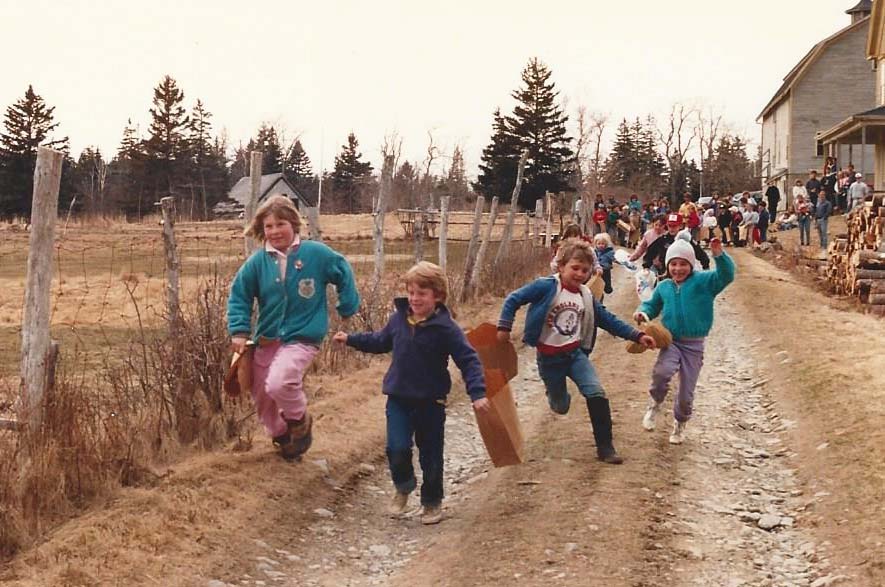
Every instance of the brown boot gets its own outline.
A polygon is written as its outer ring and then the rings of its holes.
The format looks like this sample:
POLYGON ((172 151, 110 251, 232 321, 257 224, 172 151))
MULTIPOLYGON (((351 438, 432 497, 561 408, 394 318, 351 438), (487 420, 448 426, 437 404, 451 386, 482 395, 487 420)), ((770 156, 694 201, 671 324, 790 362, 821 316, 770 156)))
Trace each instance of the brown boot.
POLYGON ((300 420, 287 420, 289 436, 294 447, 295 458, 298 458, 308 451, 312 443, 312 417, 306 412, 300 420))

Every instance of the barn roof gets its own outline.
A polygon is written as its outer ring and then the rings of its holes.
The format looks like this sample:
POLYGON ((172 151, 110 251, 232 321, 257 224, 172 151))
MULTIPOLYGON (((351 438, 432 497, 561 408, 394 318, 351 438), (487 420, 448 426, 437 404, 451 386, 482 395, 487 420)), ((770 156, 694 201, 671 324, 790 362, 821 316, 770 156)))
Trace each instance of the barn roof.
MULTIPOLYGON (((262 175, 259 190, 259 202, 263 201, 270 194, 280 190, 282 181, 288 191, 292 192, 299 200, 309 207, 315 207, 316 203, 313 198, 306 195, 302 192, 294 187, 282 173, 274 173, 272 174, 262 175)), ((251 194, 251 182, 249 176, 244 176, 231 188, 228 197, 246 206, 251 194)))
POLYGON ((801 79, 808 69, 829 47, 850 32, 869 23, 869 17, 865 17, 857 22, 845 27, 829 37, 815 44, 812 48, 790 71, 784 78, 782 85, 760 113, 756 119, 760 121, 787 96, 796 83, 801 79))

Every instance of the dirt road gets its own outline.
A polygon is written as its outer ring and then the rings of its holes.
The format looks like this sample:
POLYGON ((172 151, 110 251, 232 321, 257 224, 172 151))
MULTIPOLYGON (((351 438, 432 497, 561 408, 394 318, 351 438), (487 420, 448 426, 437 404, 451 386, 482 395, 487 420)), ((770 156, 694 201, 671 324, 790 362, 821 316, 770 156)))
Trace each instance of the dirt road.
MULTIPOLYGON (((593 358, 613 406, 616 446, 628 461, 620 467, 597 462, 585 407, 577 396, 568 415, 559 417, 548 410, 530 348, 521 353, 521 373, 514 382, 527 441, 528 463, 518 467, 491 469, 462 390, 455 389, 447 423, 445 520, 437 526, 423 527, 415 517, 395 521, 385 515, 391 489, 383 454, 383 400, 370 390, 352 392, 345 410, 334 396, 316 403, 321 437, 303 464, 281 465, 260 439, 251 453, 214 455, 189 461, 151 488, 132 491, 58 532, 50 541, 15 561, 0 579, 11 585, 312 585, 443 585, 770 586, 885 585, 885 475, 882 470, 885 380, 885 329, 878 319, 845 312, 761 259, 739 250, 737 281, 720 297, 686 444, 674 448, 667 441, 671 417, 662 415, 653 434, 640 427, 654 353, 627 355, 621 341, 601 333, 593 358)), ((624 318, 636 306, 629 276, 616 270, 616 291, 606 305, 624 318)), ((384 364, 371 366, 349 381, 379 381, 384 364)))

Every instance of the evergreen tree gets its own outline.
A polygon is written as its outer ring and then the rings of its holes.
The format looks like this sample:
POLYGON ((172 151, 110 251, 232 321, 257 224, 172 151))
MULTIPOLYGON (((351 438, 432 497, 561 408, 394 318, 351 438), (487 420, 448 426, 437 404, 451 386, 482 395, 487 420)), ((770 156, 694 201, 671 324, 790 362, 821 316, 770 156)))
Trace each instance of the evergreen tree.
POLYGON ((110 166, 108 184, 108 196, 106 200, 110 202, 112 206, 118 209, 128 216, 141 217, 142 212, 149 213, 145 191, 147 180, 147 162, 146 144, 141 138, 137 127, 128 119, 123 131, 123 135, 116 155, 110 166))
POLYGON ((396 207, 414 209, 418 208, 418 194, 420 182, 420 173, 416 167, 408 161, 404 161, 396 171, 393 178, 391 190, 392 194, 392 202, 396 207))
POLYGON ((455 146, 453 152, 451 165, 443 179, 442 177, 436 189, 440 196, 449 196, 451 199, 450 206, 456 208, 466 204, 470 191, 470 187, 466 175, 466 168, 463 151, 460 146, 455 146))
POLYGON ((319 178, 312 171, 312 164, 300 140, 296 140, 290 148, 285 160, 284 171, 287 177, 298 191, 310 201, 317 201, 319 190, 319 178))
POLYGON ((746 142, 739 136, 726 134, 721 137, 705 170, 706 183, 710 191, 716 190, 722 193, 729 191, 740 191, 751 188, 757 182, 754 176, 752 163, 749 158, 746 151, 746 142))
POLYGON ((612 149, 604 166, 605 171, 606 183, 610 185, 627 186, 635 173, 637 168, 636 159, 637 147, 632 130, 624 118, 618 127, 612 149))
POLYGON ((212 115, 205 107, 200 99, 197 100, 192 110, 187 129, 187 143, 193 162, 198 169, 204 164, 212 149, 211 129, 212 125, 211 121, 212 115))
POLYGON ((127 124, 124 128, 123 135, 118 151, 117 158, 125 158, 130 159, 144 154, 144 145, 138 134, 138 129, 132 123, 131 118, 127 120, 127 124))
MULTIPOLYGON (((54 107, 47 106, 43 98, 34 92, 33 87, 29 86, 23 97, 7 108, 4 118, 4 129, 0 134, 0 216, 30 215, 33 189, 33 177, 38 147, 45 146, 68 153, 68 137, 52 138, 51 134, 59 124, 53 120, 54 107)), ((69 183, 64 181, 64 169, 60 200, 65 200, 65 193, 69 191, 69 183)))
POLYGON ((310 159, 303 147, 300 140, 296 140, 289 151, 285 161, 285 171, 288 177, 294 181, 302 180, 313 177, 310 159))
POLYGON ((340 154, 336 156, 334 170, 331 177, 336 194, 342 201, 343 209, 351 213, 356 212, 359 206, 359 198, 362 188, 371 176, 373 166, 368 162, 361 161, 362 154, 358 150, 358 142, 352 131, 347 137, 347 144, 343 145, 340 154))
POLYGON ((155 196, 160 196, 175 192, 175 185, 181 178, 187 167, 186 155, 188 143, 185 134, 188 130, 190 123, 182 104, 184 95, 173 78, 167 74, 154 90, 153 107, 149 110, 152 118, 149 128, 149 137, 145 143, 145 150, 148 166, 148 181, 153 186, 155 196))
POLYGON ((493 132, 490 144, 484 148, 481 158, 480 171, 477 181, 473 185, 475 190, 489 198, 496 196, 501 197, 512 192, 516 179, 517 167, 520 154, 520 143, 518 138, 511 132, 506 119, 501 114, 500 109, 496 109, 493 115, 493 132))
POLYGON ((273 126, 262 123, 258 130, 257 135, 247 146, 248 151, 260 151, 263 153, 262 160, 262 174, 265 175, 275 173, 281 173, 283 169, 283 153, 277 132, 273 126))
MULTIPOLYGON (((524 175, 525 183, 520 194, 520 204, 525 208, 534 208, 535 200, 544 196, 545 192, 575 191, 570 184, 570 176, 573 171, 575 155, 569 146, 571 138, 567 136, 566 125, 568 118, 556 102, 559 93, 555 89, 555 84, 550 81, 552 73, 538 58, 531 58, 522 73, 523 86, 511 93, 518 103, 512 116, 506 119, 512 133, 519 139, 520 149, 528 149, 529 155, 524 175)), ((510 182, 515 183, 515 176, 510 182)))
POLYGON ((190 163, 189 178, 192 209, 196 208, 198 217, 208 220, 211 208, 216 203, 226 197, 228 180, 227 163, 223 141, 213 140, 211 134, 212 125, 211 121, 212 115, 199 98, 192 110, 188 126, 187 142, 190 163), (199 206, 194 206, 194 194, 199 194, 199 206))

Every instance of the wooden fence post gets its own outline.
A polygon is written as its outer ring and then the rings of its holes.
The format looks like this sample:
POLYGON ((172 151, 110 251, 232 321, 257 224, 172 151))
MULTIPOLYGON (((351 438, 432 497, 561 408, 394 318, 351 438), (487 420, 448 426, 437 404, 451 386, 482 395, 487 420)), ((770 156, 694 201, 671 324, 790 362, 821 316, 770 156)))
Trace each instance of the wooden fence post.
POLYGON ((525 217, 524 230, 523 249, 526 250, 531 248, 531 228, 530 217, 526 212, 525 217))
POLYGON ((414 243, 414 262, 417 263, 423 259, 423 248, 425 225, 425 217, 426 211, 419 208, 413 227, 414 243))
POLYGON ((524 149, 520 158, 516 181, 511 197, 510 206, 504 231, 494 262, 496 266, 506 256, 512 236, 515 219, 515 215, 518 207, 518 199, 522 186, 524 169, 528 155, 528 150, 524 149))
POLYGON ((489 221, 485 231, 481 245, 479 249, 468 286, 469 295, 472 296, 478 289, 481 277, 482 266, 488 246, 491 239, 497 215, 498 197, 493 197, 491 204, 489 221))
POLYGON ((49 376, 54 370, 51 354, 50 325, 50 295, 53 272, 52 266, 55 228, 58 212, 58 198, 64 153, 40 146, 35 168, 25 296, 23 312, 21 353, 21 396, 19 422, 27 422, 31 431, 39 430, 42 422, 42 402, 49 383, 49 376))
POLYGON ((591 203, 589 193, 584 193, 581 197, 582 204, 581 227, 582 234, 586 235, 590 233, 590 224, 592 221, 592 215, 594 211, 591 203))
POLYGON ((450 196, 442 196, 440 203, 440 219, 438 251, 439 265, 445 274, 447 267, 447 243, 448 217, 450 196))
POLYGON ((543 199, 539 198, 536 200, 534 222, 534 237, 532 241, 532 247, 534 248, 539 242, 541 231, 541 224, 543 220, 544 206, 543 199))
POLYGON ((461 295, 461 302, 466 301, 469 295, 469 283, 472 277, 474 264, 476 259, 480 231, 485 200, 483 196, 478 196, 476 202, 473 224, 465 262, 464 279, 461 295))
MULTIPOLYGON (((250 224, 254 217, 260 193, 260 189, 262 173, 262 162, 263 154, 259 151, 252 151, 250 163, 250 196, 245 209, 244 216, 246 225, 250 224)), ((256 244, 252 238, 246 236, 245 241, 245 254, 248 259, 254 249, 256 244)))
POLYGON ((310 240, 315 240, 321 242, 323 241, 322 232, 320 224, 320 216, 319 207, 314 206, 305 208, 308 221, 308 235, 310 240))
POLYGON ((180 310, 180 263, 175 240, 174 229, 175 203, 173 197, 165 197, 160 200, 163 222, 163 237, 166 267, 166 295, 168 318, 170 330, 173 334, 177 332, 179 324, 180 310))
POLYGON ((545 248, 550 248, 552 244, 552 194, 546 191, 545 198, 545 211, 546 223, 545 238, 544 242, 545 248))
POLYGON ((374 241, 375 263, 372 286, 372 291, 377 292, 383 277, 384 267, 384 237, 383 233, 386 210, 386 200, 392 188, 392 177, 395 158, 391 155, 384 155, 379 192, 373 216, 373 235, 374 241))

